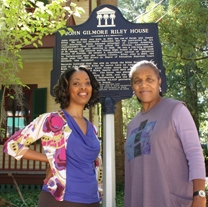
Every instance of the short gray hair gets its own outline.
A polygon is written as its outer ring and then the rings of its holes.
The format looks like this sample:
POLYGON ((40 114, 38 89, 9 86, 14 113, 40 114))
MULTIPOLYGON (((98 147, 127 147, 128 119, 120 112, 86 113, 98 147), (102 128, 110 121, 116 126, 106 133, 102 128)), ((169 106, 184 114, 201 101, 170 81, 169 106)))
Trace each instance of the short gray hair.
POLYGON ((161 77, 160 73, 162 72, 158 69, 158 68, 156 64, 152 61, 145 60, 141 60, 143 61, 140 61, 133 65, 130 70, 129 75, 130 80, 132 83, 132 77, 135 71, 140 68, 144 66, 148 66, 153 69, 153 70, 158 77, 159 80, 161 77))

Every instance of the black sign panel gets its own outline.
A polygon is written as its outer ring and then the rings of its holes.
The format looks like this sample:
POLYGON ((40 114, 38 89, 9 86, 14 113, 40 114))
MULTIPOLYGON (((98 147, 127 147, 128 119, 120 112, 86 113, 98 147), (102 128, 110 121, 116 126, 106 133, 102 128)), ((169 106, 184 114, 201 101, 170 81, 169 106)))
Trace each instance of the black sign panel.
POLYGON ((162 64, 162 58, 161 47, 158 35, 158 27, 156 23, 150 23, 140 24, 132 23, 126 20, 118 9, 111 5, 101 5, 94 10, 88 20, 84 23, 80 25, 72 26, 73 32, 68 32, 62 36, 58 33, 56 33, 56 42, 54 50, 53 67, 51 74, 51 90, 56 83, 60 74, 68 68, 75 66, 86 65, 93 73, 99 82, 101 87, 100 90, 101 97, 111 97, 117 101, 132 96, 132 90, 130 86, 129 73, 131 66, 137 62, 143 60, 153 60, 162 71, 162 88, 163 92, 166 91, 165 71, 162 64))

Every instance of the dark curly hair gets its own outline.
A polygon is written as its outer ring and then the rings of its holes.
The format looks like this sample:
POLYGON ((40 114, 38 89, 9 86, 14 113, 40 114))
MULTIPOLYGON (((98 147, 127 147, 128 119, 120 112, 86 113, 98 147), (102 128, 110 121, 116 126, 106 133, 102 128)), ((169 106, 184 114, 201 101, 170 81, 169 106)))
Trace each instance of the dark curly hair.
POLYGON ((60 104, 60 108, 62 109, 66 108, 69 104, 70 100, 70 95, 68 91, 69 85, 69 81, 73 73, 77 71, 83 71, 87 73, 90 79, 90 80, 92 87, 92 95, 89 101, 85 106, 84 109, 88 108, 91 106, 93 106, 99 102, 99 90, 100 86, 98 82, 95 78, 91 71, 85 66, 80 66, 78 67, 74 67, 67 70, 63 73, 61 75, 58 80, 56 85, 53 88, 53 93, 55 98, 55 102, 59 104, 60 104))

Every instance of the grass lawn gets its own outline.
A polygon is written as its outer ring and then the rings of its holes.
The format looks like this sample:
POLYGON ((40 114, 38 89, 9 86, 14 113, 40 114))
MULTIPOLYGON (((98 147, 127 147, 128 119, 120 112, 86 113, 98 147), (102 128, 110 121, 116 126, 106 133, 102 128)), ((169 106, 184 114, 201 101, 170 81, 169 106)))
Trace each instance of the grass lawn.
MULTIPOLYGON (((14 204, 13 207, 37 207, 37 204, 40 191, 38 190, 29 190, 31 191, 26 190, 21 192, 25 203, 23 203, 23 202, 19 195, 17 191, 14 191, 6 193, 0 193, 0 199, 5 199, 7 201, 13 204, 14 204)), ((122 207, 124 206, 123 202, 124 194, 124 185, 122 184, 117 184, 116 187, 116 207, 122 207)), ((0 205, 1 207, 5 206, 11 206, 13 205, 2 205, 3 202, 0 200, 0 205)))

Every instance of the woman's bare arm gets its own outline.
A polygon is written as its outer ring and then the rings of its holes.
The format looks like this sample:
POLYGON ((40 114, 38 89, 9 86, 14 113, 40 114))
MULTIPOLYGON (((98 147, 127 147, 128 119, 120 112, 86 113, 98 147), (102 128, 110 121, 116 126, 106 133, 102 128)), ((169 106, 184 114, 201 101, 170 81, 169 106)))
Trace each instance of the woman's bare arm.
POLYGON ((22 158, 30 160, 32 160, 44 162, 48 162, 48 160, 46 156, 46 155, 31 149, 28 149, 25 153, 22 158))

